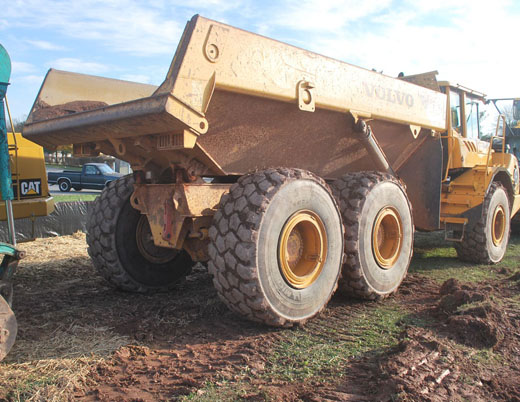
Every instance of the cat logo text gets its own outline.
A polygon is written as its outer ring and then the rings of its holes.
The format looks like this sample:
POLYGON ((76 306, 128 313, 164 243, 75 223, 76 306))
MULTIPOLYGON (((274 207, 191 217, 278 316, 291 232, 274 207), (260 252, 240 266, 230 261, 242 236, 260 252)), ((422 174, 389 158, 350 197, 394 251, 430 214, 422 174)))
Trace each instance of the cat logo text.
POLYGON ((28 180, 21 180, 20 183, 20 190, 21 196, 41 196, 41 179, 30 179, 28 180))

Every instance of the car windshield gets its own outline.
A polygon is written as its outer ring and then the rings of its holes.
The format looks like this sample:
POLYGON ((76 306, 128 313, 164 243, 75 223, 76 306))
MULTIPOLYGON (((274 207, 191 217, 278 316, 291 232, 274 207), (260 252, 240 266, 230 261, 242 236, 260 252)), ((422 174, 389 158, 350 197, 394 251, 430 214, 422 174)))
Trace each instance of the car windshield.
POLYGON ((114 173, 114 172, 108 165, 104 164, 97 166, 99 170, 100 170, 102 174, 109 174, 114 173))

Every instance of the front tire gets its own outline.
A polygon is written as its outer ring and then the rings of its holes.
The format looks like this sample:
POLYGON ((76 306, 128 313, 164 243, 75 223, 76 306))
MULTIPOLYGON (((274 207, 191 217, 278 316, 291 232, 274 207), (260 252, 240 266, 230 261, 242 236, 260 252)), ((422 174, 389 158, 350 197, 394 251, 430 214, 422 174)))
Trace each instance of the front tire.
POLYGON ((71 185, 69 181, 67 180, 60 180, 58 183, 59 188, 61 192, 69 192, 71 188, 71 185))
POLYGON ((112 285, 122 290, 136 292, 158 291, 170 289, 173 285, 186 276, 193 264, 192 260, 184 250, 181 251, 154 246, 147 218, 131 206, 130 197, 133 192, 133 185, 134 181, 132 176, 126 176, 109 184, 94 202, 87 221, 87 234, 88 252, 98 272, 112 285))
POLYGON ((344 176, 333 183, 332 188, 341 210, 345 227, 345 250, 347 257, 342 270, 342 277, 339 284, 340 291, 352 296, 373 300, 383 299, 395 292, 406 275, 413 252, 413 243, 414 229, 410 203, 403 188, 395 178, 388 174, 376 172, 356 172, 344 176))
POLYGON ((302 323, 319 313, 326 305, 336 289, 343 257, 343 228, 339 211, 327 185, 323 180, 306 171, 295 169, 277 168, 244 175, 231 188, 229 193, 223 196, 209 233, 211 241, 209 247, 210 261, 208 266, 218 293, 221 298, 230 309, 252 320, 275 326, 290 326, 297 323, 302 323))
POLYGON ((509 240, 511 223, 510 214, 510 206, 508 197, 505 188, 499 183, 493 182, 490 187, 484 200, 482 214, 480 218, 466 234, 461 242, 454 245, 459 259, 465 261, 481 264, 495 264, 501 261, 505 254, 509 240))

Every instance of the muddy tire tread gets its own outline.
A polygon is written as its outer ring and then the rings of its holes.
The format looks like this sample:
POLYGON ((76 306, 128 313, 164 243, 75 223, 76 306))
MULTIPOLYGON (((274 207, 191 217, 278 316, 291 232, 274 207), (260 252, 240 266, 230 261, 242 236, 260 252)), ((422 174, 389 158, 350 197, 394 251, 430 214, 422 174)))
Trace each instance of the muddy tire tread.
MULTIPOLYGON (((362 299, 373 300, 381 300, 388 297, 397 291, 397 287, 392 293, 380 294, 370 288, 365 279, 362 270, 358 257, 359 241, 358 235, 359 231, 359 223, 361 216, 365 198, 374 186, 384 181, 390 181, 402 187, 399 181, 392 175, 385 173, 375 172, 356 172, 348 174, 337 180, 332 184, 332 190, 337 202, 339 204, 345 228, 345 247, 346 261, 342 270, 342 276, 339 282, 339 288, 342 293, 362 299)), ((407 197, 408 205, 412 213, 411 205, 407 197)))
MULTIPOLYGON (((134 280, 121 265, 117 252, 115 232, 118 216, 122 206, 128 199, 133 192, 133 188, 134 180, 131 174, 120 179, 110 182, 104 189, 99 197, 94 201, 87 220, 87 241, 88 247, 87 251, 91 258, 94 266, 102 277, 106 280, 113 286, 119 289, 132 292, 143 293, 149 292, 151 289, 134 280)), ((168 290, 172 285, 159 288, 153 288, 154 291, 168 290)))
MULTIPOLYGON (((481 218, 479 220, 465 235, 463 241, 454 244, 458 258, 463 261, 480 264, 495 264, 489 257, 486 247, 487 240, 485 234, 486 218, 493 194, 501 187, 507 195, 507 191, 503 185, 497 182, 493 182, 490 187, 484 201, 481 218)), ((509 236, 508 232, 505 236, 509 236)))
MULTIPOLYGON (((297 323, 302 324, 310 318, 296 322, 277 315, 270 307, 260 288, 255 259, 257 246, 255 242, 262 220, 263 214, 279 188, 289 181, 304 179, 315 181, 330 193, 330 189, 324 180, 305 170, 284 168, 272 168, 242 176, 221 199, 219 209, 215 215, 213 224, 209 231, 210 242, 209 249, 210 260, 208 266, 209 271, 213 277, 213 282, 220 298, 231 310, 254 321, 280 327, 290 327, 297 323)), ((320 313, 327 305, 328 299, 321 309, 316 314, 320 313)), ((337 287, 337 282, 332 295, 337 287)))

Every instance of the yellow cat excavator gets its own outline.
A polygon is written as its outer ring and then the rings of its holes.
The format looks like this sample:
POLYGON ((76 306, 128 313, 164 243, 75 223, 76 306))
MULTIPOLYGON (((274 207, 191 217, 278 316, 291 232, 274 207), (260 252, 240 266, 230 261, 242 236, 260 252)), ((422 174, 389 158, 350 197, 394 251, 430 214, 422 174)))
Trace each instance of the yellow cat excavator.
POLYGON ((7 221, 9 237, 8 243, 0 243, 0 253, 3 257, 0 267, 0 361, 5 357, 15 342, 17 330, 17 324, 15 316, 11 308, 13 292, 12 278, 17 268, 19 260, 23 258, 25 253, 17 248, 14 220, 18 218, 33 218, 51 213, 54 206, 52 198, 49 194, 42 147, 22 138, 20 134, 14 132, 14 126, 10 118, 12 131, 8 136, 5 115, 5 109, 9 112, 6 95, 11 69, 10 59, 6 50, 0 44, 0 189, 1 193, 0 214, 0 220, 7 221))

